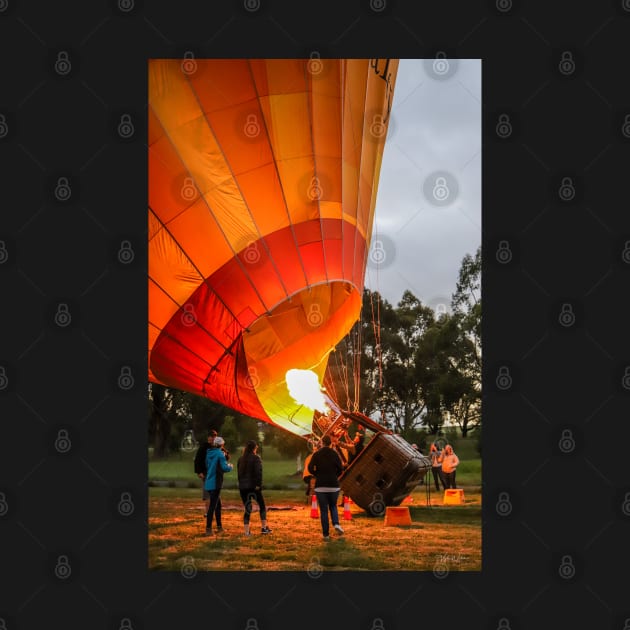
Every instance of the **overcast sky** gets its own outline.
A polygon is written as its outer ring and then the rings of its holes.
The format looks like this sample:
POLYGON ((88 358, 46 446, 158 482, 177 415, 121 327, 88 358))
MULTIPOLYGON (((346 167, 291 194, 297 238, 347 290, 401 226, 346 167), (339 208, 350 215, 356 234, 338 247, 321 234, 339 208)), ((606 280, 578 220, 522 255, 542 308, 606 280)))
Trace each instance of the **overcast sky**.
POLYGON ((401 59, 397 76, 391 117, 381 170, 371 248, 366 271, 366 287, 378 291, 392 304, 397 304, 405 290, 409 289, 424 303, 436 308, 450 310, 450 299, 455 287, 462 258, 467 253, 473 255, 481 242, 481 60, 411 60, 401 59))

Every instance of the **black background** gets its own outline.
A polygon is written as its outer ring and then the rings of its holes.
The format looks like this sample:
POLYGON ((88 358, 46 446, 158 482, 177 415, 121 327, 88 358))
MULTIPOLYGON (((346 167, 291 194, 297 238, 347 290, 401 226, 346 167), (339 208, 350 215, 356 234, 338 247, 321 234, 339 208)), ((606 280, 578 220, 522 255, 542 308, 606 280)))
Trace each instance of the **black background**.
POLYGON ((630 1, 600 2, 538 4, 515 0, 420 3, 400 0, 293 2, 286 0, 157 3, 147 0, 38 2, 0 0, 0 281, 2 285, 0 367, 0 563, 0 628, 247 628, 316 628, 527 628, 630 628, 627 569, 630 564, 629 388, 622 379, 630 362, 629 309, 630 256, 622 257, 630 236, 627 186, 630 143, 622 129, 630 108, 630 1), (483 58, 483 285, 484 313, 483 572, 467 574, 313 574, 308 568, 294 574, 154 573, 147 571, 146 410, 147 58, 182 57, 189 50, 195 57, 334 56, 423 58, 444 50, 450 58, 483 58), (122 114, 128 115, 135 132, 125 139, 117 131, 122 114), (513 126, 508 138, 497 134, 496 125, 505 113, 513 126), (502 263, 495 255, 501 241, 507 241, 514 256, 502 263), (124 239, 130 243, 134 260, 122 263, 117 255, 124 239), (564 179, 569 177, 575 193, 565 200, 558 193, 564 179), (57 199, 58 178, 66 178, 72 195, 57 199), (134 508, 126 517, 117 510, 124 491, 134 508), (71 66, 64 77, 54 70, 64 51, 71 66), (71 320, 64 328, 54 323, 62 303, 71 320), (117 385, 123 366, 133 379, 130 390, 117 385), (66 453, 54 447, 62 430, 71 443, 66 453), (62 555, 71 571, 63 580, 57 576, 62 555), (568 52, 574 64, 569 75, 559 70, 568 52), (507 495, 512 510, 496 507, 507 495), (511 381, 496 381, 507 367, 511 381))

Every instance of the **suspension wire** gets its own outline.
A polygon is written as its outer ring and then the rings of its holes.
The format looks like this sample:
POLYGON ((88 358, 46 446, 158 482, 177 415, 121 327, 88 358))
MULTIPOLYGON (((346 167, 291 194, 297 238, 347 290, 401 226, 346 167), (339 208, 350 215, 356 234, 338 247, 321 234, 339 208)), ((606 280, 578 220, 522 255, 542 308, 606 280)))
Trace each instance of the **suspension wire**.
POLYGON ((350 375, 348 365, 349 362, 348 355, 352 356, 353 349, 354 347, 352 342, 351 331, 346 338, 344 343, 345 347, 345 351, 344 355, 342 359, 342 363, 344 372, 344 382, 346 394, 346 403, 348 409, 351 405, 350 380, 350 375))
MULTIPOLYGON (((346 408, 358 412, 360 408, 361 365, 363 337, 363 309, 361 309, 360 316, 354 327, 343 340, 344 350, 336 349, 334 353, 334 360, 336 371, 346 396, 346 408), (350 391, 350 370, 352 374, 353 386, 353 395, 350 391), (351 367, 347 364, 351 361, 351 367)), ((382 390, 383 382, 380 313, 380 298, 377 302, 376 313, 374 306, 374 292, 370 291, 370 306, 375 349, 374 356, 378 372, 378 391, 382 390)), ((334 394, 334 398, 339 402, 331 369, 328 369, 325 378, 327 385, 334 394)), ((384 409, 381 409, 381 418, 385 418, 384 409)), ((378 268, 377 271, 377 289, 378 293, 378 268)))
POLYGON ((346 398, 345 404, 347 409, 348 408, 350 396, 349 391, 348 377, 347 370, 347 364, 345 358, 347 354, 348 350, 348 346, 347 339, 344 338, 344 348, 343 353, 338 353, 336 357, 337 364, 338 368, 338 372, 345 392, 346 398))
POLYGON ((432 473, 432 469, 426 472, 424 479, 426 496, 426 506, 431 509, 431 489, 432 479, 430 479, 429 473, 433 474, 432 473))
POLYGON ((354 387, 355 387, 353 408, 354 412, 359 411, 360 399, 360 389, 361 371, 360 371, 362 347, 362 317, 360 317, 356 335, 356 348, 353 356, 354 362, 354 387))
POLYGON ((351 361, 354 350, 353 338, 352 336, 353 332, 351 328, 344 340, 344 352, 341 358, 341 364, 343 371, 344 385, 346 397, 346 408, 350 409, 352 405, 351 401, 352 397, 350 390, 350 370, 353 368, 348 366, 351 361))
POLYGON ((379 392, 382 388, 382 362, 380 326, 380 298, 377 302, 377 315, 374 314, 374 302, 373 291, 370 294, 370 303, 372 315, 372 323, 374 338, 374 343, 375 345, 374 352, 378 370, 379 380, 379 384, 378 386, 379 392))
POLYGON ((346 388, 346 408, 351 410, 352 404, 352 394, 350 381, 354 378, 353 375, 354 339, 354 327, 348 333, 345 339, 345 353, 342 360, 344 371, 344 375, 345 379, 344 384, 346 388))
POLYGON ((379 299, 377 302, 377 320, 378 342, 378 357, 379 379, 379 391, 382 390, 383 384, 382 358, 381 330, 380 309, 380 305, 381 301, 379 292, 379 299))
POLYGON ((329 363, 329 365, 325 373, 324 378, 324 385, 328 392, 330 396, 334 401, 338 401, 335 383, 329 363))
MULTIPOLYGON (((331 398, 338 404, 342 404, 337 393, 334 375, 335 372, 346 395, 346 409, 349 399, 348 386, 347 369, 343 357, 340 360, 340 354, 342 354, 341 348, 335 348, 333 353, 334 357, 333 361, 330 361, 324 377, 324 382, 326 387, 332 394, 331 398)), ((344 345, 346 345, 344 340, 344 345)))

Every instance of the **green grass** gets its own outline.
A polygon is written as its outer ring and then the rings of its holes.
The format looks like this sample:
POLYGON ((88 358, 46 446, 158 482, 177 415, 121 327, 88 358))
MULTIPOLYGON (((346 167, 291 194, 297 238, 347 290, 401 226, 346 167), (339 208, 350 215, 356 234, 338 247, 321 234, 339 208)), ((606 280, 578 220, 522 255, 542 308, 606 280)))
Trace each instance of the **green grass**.
MULTIPOLYGON (((195 454, 185 454, 183 458, 178 454, 174 454, 163 460, 149 460, 148 480, 153 481, 157 480, 164 481, 189 482, 196 487, 200 483, 194 472, 193 460, 195 454)), ((263 479, 265 487, 271 489, 292 488, 290 487, 303 488, 301 473, 296 475, 296 459, 286 460, 264 459, 264 475, 263 479)), ((237 488, 236 470, 224 474, 224 488, 237 488)), ((236 465, 237 457, 232 457, 230 462, 236 465)))

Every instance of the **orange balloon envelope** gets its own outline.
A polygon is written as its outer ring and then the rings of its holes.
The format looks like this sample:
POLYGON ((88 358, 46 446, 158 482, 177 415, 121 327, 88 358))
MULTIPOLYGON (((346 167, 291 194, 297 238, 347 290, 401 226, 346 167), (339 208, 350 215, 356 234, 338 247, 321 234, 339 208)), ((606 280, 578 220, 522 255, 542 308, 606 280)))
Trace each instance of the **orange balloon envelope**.
POLYGON ((313 370, 322 383, 329 354, 359 317, 380 167, 399 61, 390 59, 310 59, 149 60, 149 380, 209 398, 236 410, 303 436, 310 434, 313 411, 296 403, 287 390, 285 373, 292 368, 313 370))

